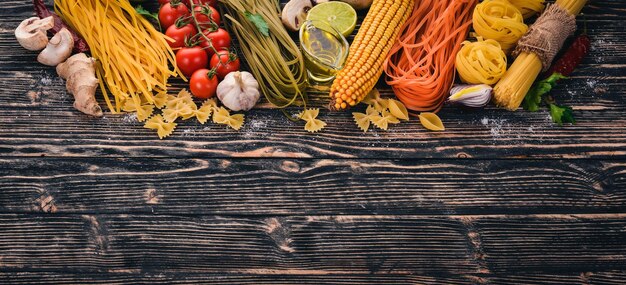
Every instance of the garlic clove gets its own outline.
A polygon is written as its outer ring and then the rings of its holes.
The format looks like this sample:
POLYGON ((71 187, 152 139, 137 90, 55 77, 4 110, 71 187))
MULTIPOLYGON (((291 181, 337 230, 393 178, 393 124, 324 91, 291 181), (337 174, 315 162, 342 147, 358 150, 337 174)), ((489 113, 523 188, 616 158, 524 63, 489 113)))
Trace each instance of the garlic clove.
POLYGON ((247 111, 253 108, 260 98, 259 85, 253 75, 248 72, 230 72, 217 87, 217 96, 222 103, 229 109, 235 111, 247 111))
POLYGON ((451 96, 447 99, 451 103, 461 105, 474 108, 478 108, 486 106, 490 101, 492 97, 492 93, 493 89, 490 85, 481 84, 479 85, 459 85, 455 86, 451 89, 450 94, 451 96))

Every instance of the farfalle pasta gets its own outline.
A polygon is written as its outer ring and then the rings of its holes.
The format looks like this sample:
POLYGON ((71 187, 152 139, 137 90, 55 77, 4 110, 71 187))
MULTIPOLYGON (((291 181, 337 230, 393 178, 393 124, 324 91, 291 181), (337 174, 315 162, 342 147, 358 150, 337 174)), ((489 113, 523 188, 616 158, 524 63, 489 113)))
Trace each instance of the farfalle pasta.
POLYGON ((389 123, 390 124, 396 124, 400 123, 400 120, 392 115, 388 110, 384 110, 381 114, 376 115, 371 118, 371 121, 374 125, 383 130, 388 130, 389 123))
POLYGON ((173 122, 177 119, 181 117, 184 117, 192 113, 192 109, 188 103, 183 101, 179 101, 173 105, 168 105, 163 111, 163 118, 168 122, 173 122))
POLYGON ((326 125, 326 123, 318 119, 317 118, 319 114, 319 110, 318 108, 314 108, 312 109, 306 109, 302 112, 298 114, 298 117, 302 120, 306 122, 304 129, 307 131, 312 133, 317 132, 323 129, 326 125))
POLYGON ((148 129, 156 130, 158 135, 160 139, 162 139, 172 134, 178 124, 171 122, 166 122, 163 117, 159 114, 158 114, 149 119, 145 124, 144 127, 148 129))
POLYGON ((225 107, 220 107, 213 110, 213 123, 223 124, 228 126, 238 131, 243 125, 245 116, 241 114, 230 115, 230 113, 225 107))
POLYGON ((371 121, 374 116, 379 115, 379 113, 375 108, 374 106, 370 105, 367 108, 365 113, 353 112, 352 114, 355 121, 357 125, 363 132, 367 132, 371 124, 371 121))
POLYGON ((154 110, 154 105, 146 104, 141 105, 141 101, 139 106, 136 104, 134 99, 127 99, 124 104, 122 108, 123 111, 128 112, 136 112, 137 117, 138 121, 142 122, 149 118, 153 114, 154 110))

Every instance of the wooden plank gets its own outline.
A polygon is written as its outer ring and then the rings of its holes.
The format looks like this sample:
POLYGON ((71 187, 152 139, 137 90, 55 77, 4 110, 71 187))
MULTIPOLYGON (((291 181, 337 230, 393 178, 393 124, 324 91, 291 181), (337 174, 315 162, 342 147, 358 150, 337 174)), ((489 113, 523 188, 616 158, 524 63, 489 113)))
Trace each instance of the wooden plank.
POLYGON ((236 284, 271 285, 275 284, 288 285, 292 284, 331 285, 349 285, 372 284, 397 285, 460 284, 526 284, 531 285, 538 284, 569 285, 573 284, 588 285, 596 284, 611 285, 623 284, 626 277, 626 271, 556 273, 528 272, 509 274, 484 274, 457 276, 430 275, 398 275, 386 274, 364 275, 340 275, 336 274, 322 275, 242 275, 232 274, 226 275, 187 273, 165 273, 157 271, 148 272, 106 272, 94 273, 65 271, 61 272, 43 272, 39 271, 25 272, 0 272, 0 281, 12 284, 48 284, 53 283, 58 285, 67 284, 106 284, 110 285, 123 284, 219 284, 236 284))
POLYGON ((463 275, 534 271, 565 272, 588 272, 626 269, 626 214, 599 215, 587 214, 583 215, 483 216, 302 216, 255 218, 210 216, 135 215, 0 215, 0 271, 60 271, 67 269, 90 272, 102 270, 112 271, 161 270, 165 272, 193 272, 207 274, 278 274, 282 275, 371 274, 419 275, 424 274, 463 275))
POLYGON ((0 119, 0 155, 5 156, 100 157, 202 157, 223 158, 227 157, 330 158, 388 158, 392 159, 415 158, 584 158, 626 158, 626 120, 623 116, 624 111, 584 111, 579 113, 579 122, 573 126, 559 127, 552 125, 546 113, 509 113, 499 110, 491 110, 469 114, 448 110, 440 113, 447 123, 446 133, 432 133, 424 131, 416 121, 396 126, 389 132, 371 131, 365 134, 357 130, 348 114, 334 113, 322 116, 324 120, 334 122, 322 133, 313 135, 304 133, 301 124, 287 123, 279 112, 266 110, 251 111, 248 115, 248 123, 238 132, 211 124, 204 126, 188 122, 181 123, 173 138, 157 142, 154 132, 143 128, 136 122, 128 121, 128 117, 109 117, 98 120, 78 116, 70 110, 58 111, 35 109, 3 109, 0 119))
POLYGON ((501 160, 490 161, 462 160, 458 161, 440 160, 396 161, 360 160, 256 160, 146 159, 0 159, 0 213, 150 213, 260 215, 357 214, 484 214, 513 213, 599 213, 622 212, 626 207, 626 163, 618 161, 523 161, 501 160))
MULTIPOLYGON (((3 156, 132 157, 152 156, 171 157, 251 157, 270 156, 277 157, 428 158, 475 157, 479 158, 558 157, 597 158, 626 157, 626 119, 622 118, 626 107, 626 85, 623 79, 626 72, 626 44, 622 12, 626 4, 617 0, 592 2, 585 10, 589 32, 594 44, 592 52, 571 80, 557 87, 553 94, 561 103, 573 106, 579 122, 576 126, 557 127, 551 123, 546 112, 534 113, 522 112, 512 113, 490 107, 480 112, 468 112, 447 108, 440 114, 448 126, 445 133, 427 133, 415 121, 394 127, 391 132, 371 132, 363 135, 355 126, 349 113, 323 113, 322 118, 331 124, 322 134, 311 135, 304 132, 301 125, 291 123, 275 110, 268 110, 263 107, 248 114, 248 122, 241 133, 214 126, 202 126, 187 122, 182 124, 174 136, 165 141, 157 141, 155 135, 127 116, 111 116, 98 120, 90 119, 73 110, 70 97, 64 91, 63 82, 56 77, 52 68, 43 67, 34 61, 36 53, 21 50, 13 38, 12 29, 24 18, 33 14, 28 1, 6 1, 0 12, 4 19, 0 26, 0 76, 5 79, 0 84, 0 152, 3 156)), ((323 107, 326 103, 326 94, 318 93, 311 104, 323 107)), ((383 94, 391 95, 391 91, 383 87, 383 94)), ((179 81, 174 86, 181 87, 185 85, 179 81)))
POLYGON ((149 273, 138 272, 134 274, 120 273, 68 273, 46 272, 16 272, 4 273, 0 272, 0 281, 5 280, 11 284, 48 284, 52 282, 59 285, 64 284, 106 284, 110 285, 121 284, 216 284, 224 285, 235 284, 268 285, 308 284, 313 285, 349 285, 372 284, 390 285, 417 284, 473 284, 472 279, 467 277, 425 276, 411 276, 386 274, 370 275, 340 275, 336 274, 322 275, 244 275, 230 274, 226 275, 185 273, 170 274, 157 272, 149 273))

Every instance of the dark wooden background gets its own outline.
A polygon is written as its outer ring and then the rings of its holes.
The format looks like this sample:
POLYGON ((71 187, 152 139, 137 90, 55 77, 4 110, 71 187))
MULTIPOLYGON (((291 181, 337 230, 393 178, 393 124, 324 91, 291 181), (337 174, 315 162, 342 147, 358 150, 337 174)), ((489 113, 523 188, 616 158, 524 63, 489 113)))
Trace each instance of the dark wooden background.
MULTIPOLYGON (((183 123, 172 137, 162 141, 128 116, 107 115, 95 120, 77 112, 54 70, 36 63, 36 53, 22 50, 14 39, 13 31, 22 19, 33 15, 29 0, 8 0, 0 5, 0 270, 0 284, 119 284, 123 283, 314 284, 626 284, 626 50, 626 2, 619 0, 595 0, 583 10, 594 48, 572 79, 561 83, 553 93, 559 102, 574 107, 578 123, 561 127, 552 124, 547 112, 509 112, 491 107, 475 113, 446 107, 440 114, 448 129, 442 133, 425 132, 416 121, 392 127, 390 132, 371 131, 365 134, 357 129, 348 113, 322 112, 321 117, 330 124, 321 134, 309 134, 265 105, 247 114, 247 122, 240 133, 214 125, 183 123)), ((314 103, 322 107, 326 98, 319 93, 314 103)))

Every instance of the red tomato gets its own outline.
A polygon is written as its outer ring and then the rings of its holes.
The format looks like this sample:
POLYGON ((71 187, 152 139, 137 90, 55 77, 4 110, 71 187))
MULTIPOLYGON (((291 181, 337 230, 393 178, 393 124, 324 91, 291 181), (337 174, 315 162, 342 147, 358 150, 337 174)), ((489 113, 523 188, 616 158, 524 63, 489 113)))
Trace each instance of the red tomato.
POLYGON ((165 34, 175 40, 175 42, 168 42, 169 46, 173 48, 180 48, 185 46, 186 40, 192 37, 197 34, 197 29, 191 24, 187 24, 179 28, 176 24, 171 26, 166 30, 165 34))
POLYGON ((167 3, 160 7, 159 14, 159 20, 163 29, 166 29, 175 24, 176 20, 184 16, 189 16, 190 12, 188 8, 184 4, 180 3, 173 4, 171 3, 167 3))
POLYGON ((213 7, 217 7, 218 0, 185 0, 186 4, 190 7, 191 7, 191 3, 189 2, 193 1, 194 5, 200 5, 207 4, 213 7))
POLYGON ((240 68, 240 61, 236 54, 230 52, 226 50, 222 50, 213 56, 210 61, 210 67, 216 70, 218 78, 222 79, 229 73, 234 71, 238 71, 240 68))
POLYGON ((191 76, 195 71, 206 68, 208 64, 208 57, 205 51, 199 46, 193 47, 185 47, 176 52, 176 62, 178 67, 185 76, 191 76))
POLYGON ((170 2, 170 0, 158 0, 158 2, 161 6, 162 5, 166 4, 170 2))
POLYGON ((212 22, 214 22, 216 26, 219 26, 221 19, 219 12, 214 8, 205 4, 204 6, 196 6, 194 9, 194 14, 199 24, 203 29, 208 28, 212 26, 212 22))
POLYGON ((231 38, 229 34, 226 30, 220 28, 215 31, 207 30, 203 31, 204 35, 208 38, 210 42, 208 44, 204 37, 201 37, 200 45, 204 48, 209 56, 213 56, 214 50, 210 48, 211 44, 216 51, 224 50, 229 50, 231 43, 231 38))
POLYGON ((217 76, 207 69, 200 69, 193 73, 190 80, 190 89, 192 94, 196 97, 202 99, 207 99, 215 96, 218 84, 218 80, 217 76))

